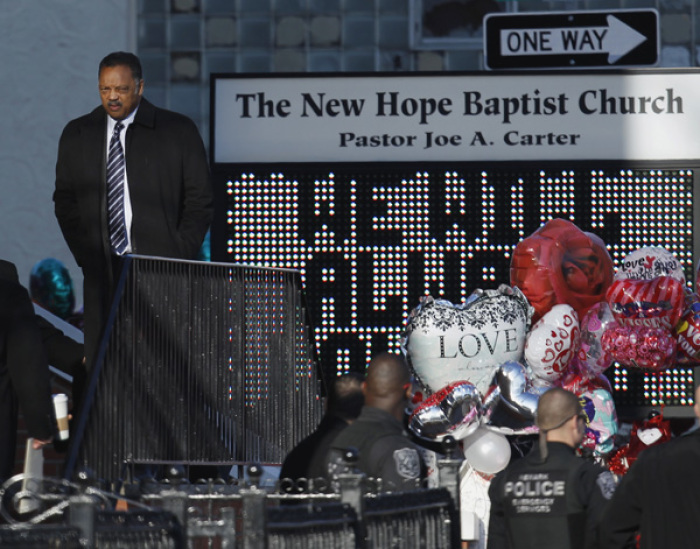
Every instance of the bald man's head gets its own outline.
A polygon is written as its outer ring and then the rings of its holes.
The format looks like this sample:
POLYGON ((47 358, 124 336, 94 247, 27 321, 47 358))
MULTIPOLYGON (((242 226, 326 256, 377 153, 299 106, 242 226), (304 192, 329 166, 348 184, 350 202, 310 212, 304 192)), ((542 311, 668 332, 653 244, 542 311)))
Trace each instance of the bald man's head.
POLYGON ((585 434, 587 422, 586 415, 582 408, 578 397, 571 392, 560 388, 552 388, 539 397, 536 415, 536 425, 540 428, 539 441, 540 454, 543 461, 548 458, 548 442, 559 442, 575 448, 581 443, 585 434))
POLYGON ((577 396, 570 392, 560 388, 553 388, 545 392, 539 399, 536 414, 536 425, 543 431, 547 431, 558 428, 568 419, 582 412, 581 404, 577 396))
POLYGON ((364 385, 365 401, 367 405, 382 409, 398 417, 402 416, 410 390, 410 372, 406 363, 401 355, 385 352, 376 356, 371 360, 367 370, 366 380, 364 385))

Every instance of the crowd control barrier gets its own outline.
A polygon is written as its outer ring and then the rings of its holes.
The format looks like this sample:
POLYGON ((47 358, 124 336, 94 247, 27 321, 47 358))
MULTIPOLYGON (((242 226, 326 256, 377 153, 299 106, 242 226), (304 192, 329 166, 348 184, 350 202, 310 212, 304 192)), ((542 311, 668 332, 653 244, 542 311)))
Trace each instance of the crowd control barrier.
POLYGON ((129 468, 176 463, 190 465, 280 463, 289 450, 317 426, 321 418, 320 385, 300 277, 298 271, 127 255, 106 329, 91 377, 85 407, 72 434, 65 476, 70 479, 77 469, 86 466, 115 486, 129 475, 129 468))
MULTIPOLYGON (((83 547, 88 549, 146 547, 161 548, 284 549, 298 548, 309 549, 448 549, 460 546, 458 501, 448 487, 426 488, 420 485, 413 489, 397 492, 375 491, 382 484, 359 473, 342 475, 335 489, 294 494, 281 489, 280 484, 270 487, 259 486, 261 466, 248 467, 250 481, 245 484, 220 483, 210 480, 193 484, 174 474, 160 482, 143 480, 129 488, 129 496, 107 492, 85 481, 81 486, 66 480, 43 479, 39 490, 4 498, 23 480, 19 474, 3 486, 3 516, 11 525, 0 526, 0 545, 4 547, 83 547), (29 497, 33 511, 24 517, 17 517, 12 504, 29 497)), ((440 482, 450 486, 457 485, 459 459, 439 460, 440 482)))

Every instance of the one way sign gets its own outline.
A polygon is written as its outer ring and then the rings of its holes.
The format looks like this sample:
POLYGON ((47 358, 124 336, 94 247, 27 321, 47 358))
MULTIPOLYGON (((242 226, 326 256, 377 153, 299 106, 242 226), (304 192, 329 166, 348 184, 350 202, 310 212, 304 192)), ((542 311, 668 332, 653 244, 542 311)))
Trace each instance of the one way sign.
POLYGON ((488 14, 484 21, 484 52, 486 69, 499 69, 623 67, 628 66, 649 66, 657 64, 659 48, 658 12, 652 9, 644 10, 621 10, 574 12, 534 12, 518 14, 488 14))

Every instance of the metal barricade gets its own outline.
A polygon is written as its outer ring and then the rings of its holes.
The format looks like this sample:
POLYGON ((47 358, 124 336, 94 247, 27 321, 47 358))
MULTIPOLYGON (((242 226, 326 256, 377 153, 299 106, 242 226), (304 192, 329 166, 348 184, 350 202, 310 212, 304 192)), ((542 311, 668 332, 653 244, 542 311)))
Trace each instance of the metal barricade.
POLYGON ((127 255, 110 319, 93 372, 84 410, 74 430, 65 473, 67 478, 85 464, 114 486, 128 475, 124 468, 136 463, 145 467, 168 463, 199 465, 259 462, 280 464, 287 452, 317 425, 321 417, 320 387, 300 276, 297 271, 127 255))
POLYGON ((435 549, 456 547, 455 527, 459 521, 449 492, 444 489, 432 489, 397 493, 380 494, 374 497, 366 497, 364 519, 366 532, 365 549, 435 549))
MULTIPOLYGON (((459 546, 457 506, 447 488, 430 489, 420 488, 402 492, 366 492, 367 487, 379 486, 359 473, 345 474, 339 492, 280 493, 280 486, 259 487, 260 468, 251 466, 248 470, 251 485, 209 482, 191 484, 185 479, 168 479, 162 482, 141 481, 138 490, 130 489, 132 500, 86 484, 76 485, 64 480, 58 483, 56 489, 33 494, 33 525, 20 523, 0 527, 0 544, 10 547, 32 547, 30 538, 40 540, 37 546, 96 549, 152 547, 156 549, 203 548, 238 549, 367 549, 406 548, 449 549, 459 546), (129 506, 127 511, 115 511, 116 503, 129 506), (38 524, 43 520, 54 521, 55 525, 38 524)), ((459 468, 451 466, 441 478, 448 480, 449 471, 456 472, 459 468)), ((19 483, 23 479, 18 475, 13 482, 19 483)))
POLYGON ((95 548, 104 549, 140 548, 161 549, 184 549, 186 546, 180 525, 173 515, 162 510, 140 510, 125 512, 97 509, 94 500, 78 502, 74 500, 69 507, 70 516, 67 524, 53 524, 6 526, 0 527, 0 546, 4 548, 29 549, 91 549, 95 548))
POLYGON ((138 510, 127 512, 120 512, 119 511, 100 511, 96 514, 94 546, 100 549, 120 549, 126 547, 157 549, 184 549, 186 545, 181 526, 173 514, 162 510, 138 510))
POLYGON ((278 507, 268 509, 267 514, 266 536, 268 549, 357 549, 362 547, 358 534, 358 519, 354 511, 349 505, 338 502, 322 502, 278 507))
POLYGON ((83 549, 84 545, 81 542, 81 534, 80 529, 60 524, 62 525, 51 525, 25 526, 18 528, 0 527, 0 547, 16 549, 44 549, 48 548, 63 549, 83 549))

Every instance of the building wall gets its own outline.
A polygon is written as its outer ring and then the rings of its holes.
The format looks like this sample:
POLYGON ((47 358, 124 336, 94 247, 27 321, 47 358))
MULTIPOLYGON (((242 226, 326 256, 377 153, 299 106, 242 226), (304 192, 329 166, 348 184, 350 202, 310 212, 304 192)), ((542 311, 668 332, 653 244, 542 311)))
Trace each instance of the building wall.
POLYGON ((138 52, 144 65, 145 93, 154 103, 187 114, 197 122, 206 142, 209 129, 209 73, 214 72, 289 72, 483 70, 480 29, 471 27, 486 10, 516 8, 521 11, 547 11, 656 8, 660 14, 661 40, 661 66, 698 66, 697 0, 615 0, 559 1, 530 0, 516 4, 491 0, 35 0, 22 2, 0 2, 0 50, 4 55, 5 78, 0 81, 0 115, 4 123, 0 161, 2 192, 0 203, 0 257, 15 262, 25 284, 33 264, 44 257, 55 257, 65 262, 74 277, 78 302, 82 302, 81 274, 63 240, 54 217, 52 199, 57 142, 65 122, 97 106, 96 71, 100 59, 111 50, 126 49, 138 52), (438 6, 442 16, 432 21, 432 30, 446 35, 430 44, 415 39, 430 33, 411 24, 411 13, 419 15, 438 6), (450 8, 468 5, 466 20, 451 28, 450 8))
POLYGON ((81 296, 81 276, 63 239, 53 213, 52 197, 58 139, 66 122, 92 109, 100 103, 97 88, 97 66, 106 52, 134 47, 133 31, 136 4, 130 0, 32 0, 0 2, 0 53, 3 76, 0 80, 0 118, 3 130, 0 136, 0 258, 16 263, 22 282, 26 285, 32 265, 44 257, 55 257, 65 262, 76 279, 76 288, 81 296))
POLYGON ((493 11, 542 12, 626 9, 656 9, 659 13, 661 37, 660 67, 685 67, 697 65, 696 0, 528 0, 520 2, 507 2, 492 0, 142 0, 138 6, 137 44, 148 84, 147 93, 157 103, 185 113, 197 121, 206 139, 208 135, 209 101, 209 74, 216 72, 252 73, 281 72, 477 71, 484 70, 481 23, 484 14, 493 11))

